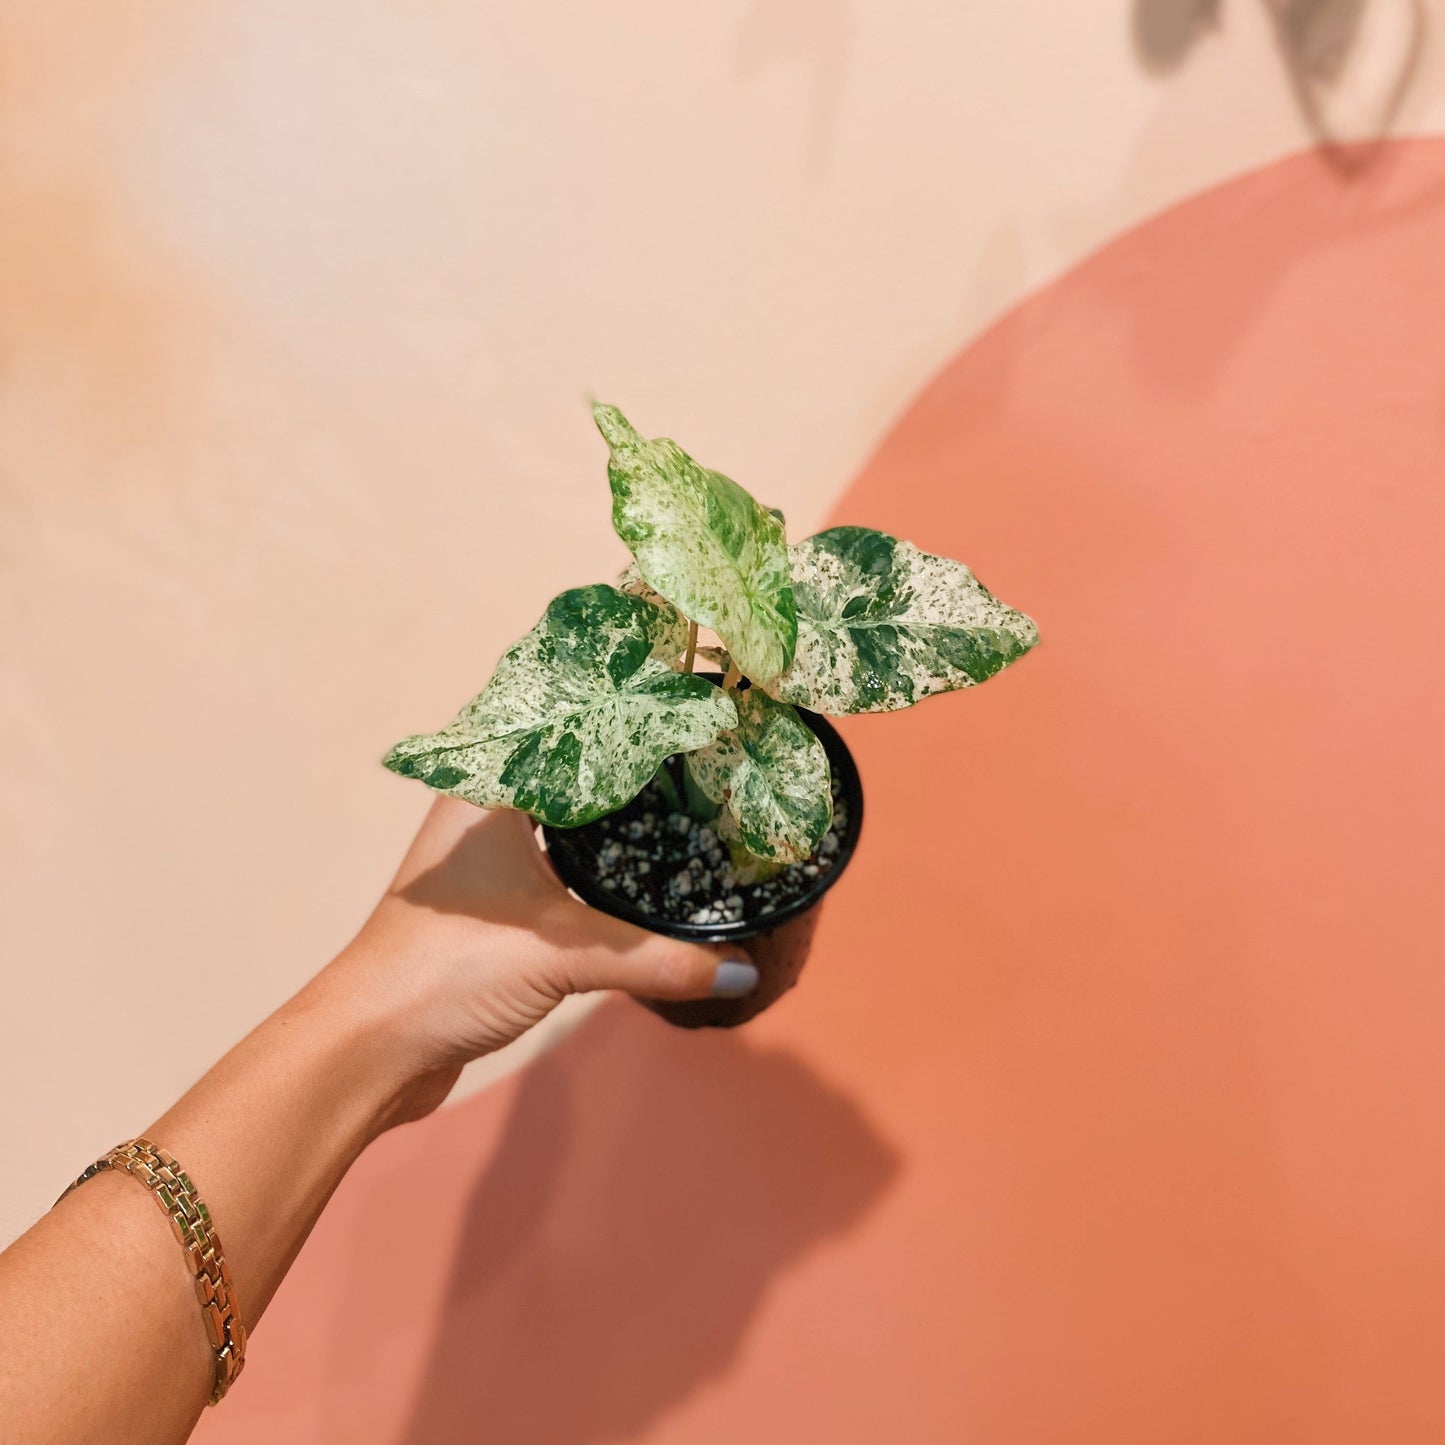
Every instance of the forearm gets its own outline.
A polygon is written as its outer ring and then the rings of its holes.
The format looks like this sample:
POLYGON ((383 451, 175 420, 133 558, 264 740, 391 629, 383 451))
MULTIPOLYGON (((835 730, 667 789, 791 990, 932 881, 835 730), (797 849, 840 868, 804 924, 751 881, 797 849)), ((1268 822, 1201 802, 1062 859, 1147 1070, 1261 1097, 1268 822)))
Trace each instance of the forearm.
MULTIPOLYGON (((176 1158, 207 1206, 230 1269, 242 1326, 253 1329, 338 1182, 369 1141, 391 1124, 420 1116, 440 1103, 466 1061, 503 1047, 543 1017, 569 993, 616 987, 649 998, 735 997, 757 983, 757 969, 706 948, 650 934, 584 906, 563 891, 537 849, 529 820, 444 799, 434 806, 392 886, 354 943, 297 996, 244 1040, 145 1133, 176 1158)), ((0 1257, 0 1432, 6 1445, 72 1445, 120 1440, 172 1445, 185 1439, 211 1393, 214 1361, 184 1254, 156 1203, 138 1181, 111 1172, 98 1175, 71 1194, 0 1257)))
MULTIPOLYGON (((213 1359, 182 1250, 154 1199, 135 1180, 106 1172, 75 1191, 0 1257, 0 1414, 7 1442, 71 1442, 128 1439, 162 1442, 184 1441, 211 1392, 213 1359)), ((225 1250, 243 1323, 253 1329, 343 1174, 372 1138, 406 1112, 407 1081, 395 1071, 385 1015, 340 986, 330 969, 239 1044, 145 1134, 181 1162, 205 1201, 225 1250)))
POLYGON ((182 1161, 207 1202, 219 1230, 248 1329, 260 1317, 337 1184, 368 1143, 397 1118, 404 1082, 396 1073, 386 1020, 331 985, 331 972, 326 972, 240 1043, 154 1125, 150 1137, 182 1161))

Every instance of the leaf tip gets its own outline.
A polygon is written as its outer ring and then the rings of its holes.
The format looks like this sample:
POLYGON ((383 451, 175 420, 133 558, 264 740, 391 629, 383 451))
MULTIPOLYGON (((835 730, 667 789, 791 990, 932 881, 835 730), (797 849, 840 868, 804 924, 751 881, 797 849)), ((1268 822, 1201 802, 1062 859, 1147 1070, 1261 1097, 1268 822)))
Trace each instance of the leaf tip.
POLYGON ((614 452, 638 444, 640 437, 618 408, 593 399, 591 406, 594 421, 599 431, 614 452))
POLYGON ((417 757, 404 749, 409 739, 392 746, 381 760, 383 767, 403 777, 416 777, 421 771, 417 757))
POLYGON ((1020 655, 1029 651, 1039 644, 1041 636, 1037 623, 1029 616, 1020 612, 1015 629, 1020 645, 1020 655))

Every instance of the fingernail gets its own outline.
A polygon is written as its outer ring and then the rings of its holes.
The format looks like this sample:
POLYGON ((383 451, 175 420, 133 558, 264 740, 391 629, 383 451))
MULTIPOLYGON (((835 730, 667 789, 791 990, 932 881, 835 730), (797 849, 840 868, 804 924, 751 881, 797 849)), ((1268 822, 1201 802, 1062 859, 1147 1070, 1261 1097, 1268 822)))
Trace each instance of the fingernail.
POLYGON ((752 992, 759 982, 759 971, 750 961, 726 960, 717 965, 710 996, 717 998, 737 998, 752 992))

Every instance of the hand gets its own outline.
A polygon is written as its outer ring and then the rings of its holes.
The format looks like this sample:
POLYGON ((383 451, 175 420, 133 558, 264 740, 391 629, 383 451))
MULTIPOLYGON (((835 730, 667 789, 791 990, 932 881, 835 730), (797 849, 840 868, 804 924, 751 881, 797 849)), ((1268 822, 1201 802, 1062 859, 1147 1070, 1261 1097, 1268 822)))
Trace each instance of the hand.
MULTIPOLYGON (((434 805, 393 883, 355 940, 305 988, 249 1033, 144 1133, 184 1161, 218 1226, 246 1329, 254 1327, 347 1169, 379 1132, 438 1106, 467 1060, 505 1045, 541 1019, 568 993, 608 988, 676 1000, 750 991, 759 976, 751 964, 637 929, 580 904, 556 881, 535 843, 530 819, 442 798, 434 805)), ((110 1441, 116 1419, 145 1421, 145 1439, 177 1445, 188 1438, 211 1392, 215 1361, 172 1237, 142 1189, 109 1171, 75 1191, 0 1256, 0 1414, 6 1440, 110 1441)))
POLYGON ((514 811, 481 809, 447 796, 435 801, 397 876, 357 938, 312 985, 382 1010, 404 1094, 400 1117, 415 1119, 443 1101, 465 1062, 503 1047, 540 1021, 568 994, 616 988, 644 997, 674 1000, 741 996, 757 985, 757 971, 736 948, 722 951, 653 934, 590 908, 572 897, 557 879, 535 841, 533 820, 514 811))

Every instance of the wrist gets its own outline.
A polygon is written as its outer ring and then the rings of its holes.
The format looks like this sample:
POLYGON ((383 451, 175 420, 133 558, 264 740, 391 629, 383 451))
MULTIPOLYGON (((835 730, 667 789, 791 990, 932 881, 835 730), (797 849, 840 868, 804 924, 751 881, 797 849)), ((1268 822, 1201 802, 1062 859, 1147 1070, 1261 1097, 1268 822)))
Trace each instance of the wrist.
POLYGON ((414 990, 415 971, 399 966, 396 953, 388 949, 384 955, 359 941, 347 947, 275 1017, 304 1019, 325 1038, 334 1079, 345 1089, 350 1105, 360 1110, 359 1125, 369 1141, 396 1125, 422 1116, 443 1099, 451 1083, 434 1099, 438 1061, 429 1055, 421 1022, 425 1006, 414 990))
POLYGON ((400 1068, 388 1015, 324 972, 253 1030, 145 1133, 181 1161, 205 1199, 224 1240, 246 1327, 253 1328, 295 1251, 341 1178, 371 1141, 400 1119, 406 1106, 408 1077, 400 1068))

